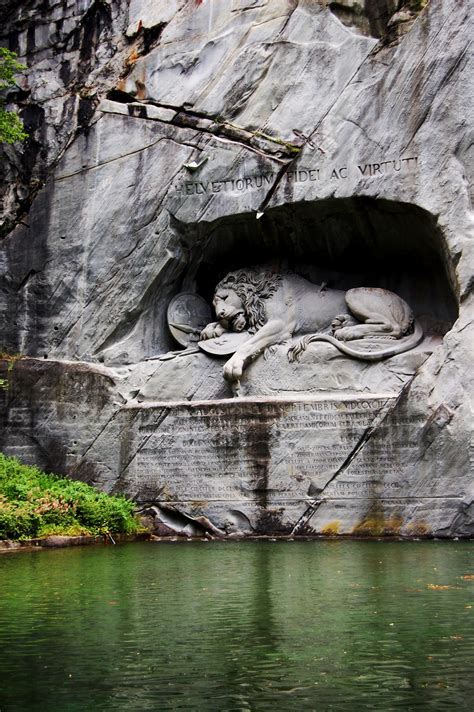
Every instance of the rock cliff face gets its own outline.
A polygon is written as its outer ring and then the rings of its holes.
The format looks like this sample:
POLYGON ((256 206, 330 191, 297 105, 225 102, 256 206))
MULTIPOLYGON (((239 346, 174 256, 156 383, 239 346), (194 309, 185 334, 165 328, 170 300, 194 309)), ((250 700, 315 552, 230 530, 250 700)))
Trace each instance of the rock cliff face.
POLYGON ((465 536, 474 534, 474 491, 472 465, 473 235, 472 202, 473 167, 470 107, 473 74, 468 47, 473 27, 468 4, 459 0, 411 1, 221 0, 119 1, 94 0, 15 3, 0 2, 5 34, 0 41, 16 51, 29 68, 10 98, 19 107, 31 137, 24 147, 6 148, 2 159, 4 222, 2 243, 2 350, 29 358, 5 361, 4 420, 0 443, 7 453, 133 496, 154 511, 165 529, 199 532, 390 533, 465 536), (344 358, 328 344, 313 344, 299 366, 289 366, 283 344, 252 363, 241 382, 244 400, 235 399, 221 374, 222 361, 198 352, 165 360, 146 360, 177 348, 165 321, 170 298, 181 292, 197 293, 210 302, 215 284, 230 270, 261 263, 300 274, 313 282, 345 289, 362 285, 393 289, 410 303, 426 334, 419 348, 374 366, 344 358))

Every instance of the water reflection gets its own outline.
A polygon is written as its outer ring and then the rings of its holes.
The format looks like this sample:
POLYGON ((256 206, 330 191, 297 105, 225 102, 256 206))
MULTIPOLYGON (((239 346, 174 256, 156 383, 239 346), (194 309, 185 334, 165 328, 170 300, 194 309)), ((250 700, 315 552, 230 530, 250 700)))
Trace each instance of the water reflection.
POLYGON ((472 709, 474 646, 474 581, 463 577, 473 573, 473 542, 265 542, 142 544, 115 547, 42 552, 1 557, 0 641, 3 651, 0 710, 13 710, 213 710, 440 709, 472 709))

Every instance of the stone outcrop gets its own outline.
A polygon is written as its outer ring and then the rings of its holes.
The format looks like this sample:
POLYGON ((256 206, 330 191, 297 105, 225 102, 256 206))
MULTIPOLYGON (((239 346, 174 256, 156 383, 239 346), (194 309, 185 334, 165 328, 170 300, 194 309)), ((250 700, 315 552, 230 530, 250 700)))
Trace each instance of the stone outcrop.
POLYGON ((451 0, 424 2, 316 2, 312 0, 201 0, 51 3, 47 12, 33 0, 20 8, 3 1, 4 37, 29 67, 12 96, 32 134, 25 146, 5 149, 1 319, 4 366, 2 449, 33 463, 95 483, 109 491, 125 491, 155 514, 163 527, 185 532, 244 533, 388 533, 466 536, 473 534, 472 423, 473 278, 472 159, 470 36, 473 28, 467 3, 451 0), (298 366, 288 363, 284 343, 257 358, 245 371, 239 400, 222 377, 223 361, 199 352, 158 360, 178 347, 165 324, 169 300, 180 292, 196 292, 210 302, 216 283, 232 269, 265 263, 332 287, 376 286, 394 291, 409 302, 426 335, 417 349, 372 365, 344 358, 328 344, 311 344, 298 366), (9 364, 14 353, 28 357, 9 364))

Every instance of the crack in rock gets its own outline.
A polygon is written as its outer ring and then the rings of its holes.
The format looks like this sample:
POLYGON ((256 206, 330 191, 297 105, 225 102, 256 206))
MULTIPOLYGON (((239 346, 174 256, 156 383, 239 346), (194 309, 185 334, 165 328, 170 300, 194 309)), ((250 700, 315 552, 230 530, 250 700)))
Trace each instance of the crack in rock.
POLYGON ((291 536, 298 534, 304 529, 319 508, 325 501, 323 496, 326 489, 335 481, 337 477, 344 473, 361 451, 362 449, 377 431, 385 420, 389 414, 393 412, 398 405, 401 399, 407 392, 416 375, 415 373, 406 383, 394 400, 388 399, 384 405, 364 432, 354 447, 348 455, 342 464, 329 479, 324 486, 318 493, 317 497, 310 502, 307 509, 296 523, 291 532, 291 536))

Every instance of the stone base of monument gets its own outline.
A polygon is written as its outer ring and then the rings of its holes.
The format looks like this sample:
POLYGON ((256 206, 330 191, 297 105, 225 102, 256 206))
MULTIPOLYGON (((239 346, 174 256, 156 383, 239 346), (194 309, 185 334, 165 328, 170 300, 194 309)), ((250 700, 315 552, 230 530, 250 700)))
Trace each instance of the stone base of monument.
POLYGON ((408 374, 400 388, 372 393, 323 392, 282 397, 260 396, 194 401, 140 401, 121 396, 125 381, 104 366, 23 358, 13 364, 0 363, 0 376, 8 380, 8 388, 0 391, 3 402, 0 449, 40 468, 79 479, 110 493, 123 493, 133 498, 143 512, 153 519, 157 534, 193 536, 326 535, 472 536, 474 525, 471 455, 467 446, 470 426, 466 405, 446 398, 442 402, 430 400, 428 387, 417 385, 408 374))
POLYGON ((95 462, 95 481, 100 487, 132 496, 146 512, 155 514, 158 531, 188 535, 313 535, 317 534, 396 535, 418 536, 449 531, 463 501, 462 482, 447 491, 444 481, 423 466, 423 440, 427 434, 423 417, 407 411, 393 393, 366 396, 277 399, 241 399, 191 403, 187 402, 128 405, 120 410, 94 443, 87 457, 95 462), (110 474, 120 472, 118 480, 110 474))
MULTIPOLYGON (((412 377, 441 341, 440 334, 429 334, 417 348, 383 361, 370 362, 347 358, 331 345, 324 343, 311 343, 299 362, 290 363, 287 356, 289 344, 277 345, 266 351, 264 355, 248 365, 241 380, 241 395, 251 397, 277 397, 281 394, 297 398, 310 394, 343 392, 367 394, 387 390, 396 393, 407 380, 412 377)), ((222 376, 223 367, 228 357, 212 358, 201 352, 167 360, 152 359, 129 367, 129 373, 120 390, 127 399, 132 393, 139 402, 223 399, 232 397, 232 390, 222 376)), ((388 344, 382 341, 378 344, 383 348, 388 344)), ((360 348, 361 342, 351 342, 360 348)))

